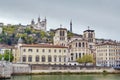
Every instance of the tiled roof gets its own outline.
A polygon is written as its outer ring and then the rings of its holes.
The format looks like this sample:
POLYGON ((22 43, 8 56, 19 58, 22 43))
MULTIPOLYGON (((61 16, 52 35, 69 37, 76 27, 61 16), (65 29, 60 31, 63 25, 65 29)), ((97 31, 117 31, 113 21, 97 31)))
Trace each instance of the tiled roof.
POLYGON ((56 45, 44 44, 24 44, 20 47, 35 47, 48 48, 66 48, 68 47, 56 45))
POLYGON ((120 45, 119 43, 109 42, 104 43, 96 44, 96 46, 107 45, 120 45))

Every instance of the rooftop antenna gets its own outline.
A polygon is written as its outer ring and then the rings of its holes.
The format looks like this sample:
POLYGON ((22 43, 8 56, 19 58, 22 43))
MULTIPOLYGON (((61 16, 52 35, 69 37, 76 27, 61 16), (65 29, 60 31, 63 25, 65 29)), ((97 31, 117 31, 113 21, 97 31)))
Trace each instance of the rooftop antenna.
POLYGON ((88 25, 88 30, 90 30, 90 27, 88 25))
POLYGON ((62 24, 60 24, 60 28, 62 28, 62 24))

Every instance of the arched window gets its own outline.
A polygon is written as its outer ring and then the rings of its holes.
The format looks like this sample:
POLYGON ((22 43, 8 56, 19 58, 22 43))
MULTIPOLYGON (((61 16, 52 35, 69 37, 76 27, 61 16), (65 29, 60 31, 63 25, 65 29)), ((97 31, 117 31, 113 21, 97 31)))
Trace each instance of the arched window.
POLYGON ((79 53, 79 58, 81 58, 81 53, 79 53))
POLYGON ((43 62, 47 61, 45 60, 45 56, 42 56, 41 60, 42 59, 41 61, 43 62))
POLYGON ((60 36, 62 36, 62 31, 60 29, 60 36))
POLYGON ((83 47, 85 46, 84 42, 82 43, 83 47))
POLYGON ((66 62, 66 56, 64 56, 64 62, 66 62))
POLYGON ((55 54, 54 58, 54 62, 57 62, 57 56, 55 54))
POLYGON ((76 60, 77 58, 77 52, 76 54, 76 60))
POLYGON ((23 55, 23 60, 22 58, 23 62, 26 62, 26 55, 23 55))
POLYGON ((61 56, 59 56, 59 62, 61 62, 61 56))
POLYGON ((76 46, 77 48, 77 44, 76 42, 76 46))
POLYGON ((81 47, 81 43, 79 43, 79 47, 81 47))
POLYGON ((32 62, 32 56, 30 54, 28 57, 28 62, 32 62))
POLYGON ((48 58, 48 62, 52 62, 52 58, 49 54, 48 58))
POLYGON ((39 55, 37 55, 36 58, 36 62, 39 62, 39 55))
POLYGON ((64 36, 64 32, 63 30, 63 35, 61 36, 64 36))
POLYGON ((73 61, 73 58, 74 54, 72 52, 71 54, 71 61, 73 61))

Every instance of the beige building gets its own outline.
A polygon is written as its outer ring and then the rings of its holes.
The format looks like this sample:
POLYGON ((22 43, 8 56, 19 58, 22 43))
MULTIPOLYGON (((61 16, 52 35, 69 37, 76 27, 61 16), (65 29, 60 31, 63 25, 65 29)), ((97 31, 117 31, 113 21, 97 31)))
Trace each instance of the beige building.
POLYGON ((82 57, 83 55, 90 54, 94 56, 95 54, 95 34, 94 30, 88 30, 90 29, 86 30, 83 32, 83 35, 75 36, 74 36, 70 39, 68 43, 69 47, 69 61, 76 61, 77 59, 82 57))
POLYGON ((89 48, 88 47, 88 42, 85 40, 81 38, 78 38, 74 40, 69 42, 69 61, 75 61, 79 58, 80 58, 84 55, 88 54, 92 54, 89 48))
POLYGON ((19 56, 17 60, 19 60, 17 61, 21 63, 34 64, 60 64, 62 65, 67 63, 68 48, 63 46, 54 45, 46 44, 23 44, 18 47, 19 48, 18 50, 19 54, 18 56, 19 56))
POLYGON ((111 67, 120 66, 120 43, 114 42, 107 42, 105 43, 97 44, 96 47, 96 66, 106 66, 111 67))

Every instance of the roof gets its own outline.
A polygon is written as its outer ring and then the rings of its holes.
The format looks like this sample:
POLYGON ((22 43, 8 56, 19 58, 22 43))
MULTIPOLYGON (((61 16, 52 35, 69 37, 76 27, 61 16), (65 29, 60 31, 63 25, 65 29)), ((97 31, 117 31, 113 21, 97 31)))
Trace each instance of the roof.
POLYGON ((13 46, 6 45, 4 44, 0 44, 0 48, 4 48, 5 50, 5 48, 10 49, 15 47, 13 46))
POLYGON ((95 45, 97 46, 108 45, 120 45, 119 43, 118 43, 106 42, 107 43, 102 43, 95 45))
POLYGON ((90 29, 83 31, 85 32, 94 32, 94 30, 88 30, 90 29))
POLYGON ((23 43, 23 41, 21 37, 18 39, 18 43, 23 43))
POLYGON ((24 44, 20 47, 34 47, 47 48, 68 48, 68 47, 57 45, 44 44, 24 44))
POLYGON ((55 30, 68 30, 65 28, 58 28, 55 30))

